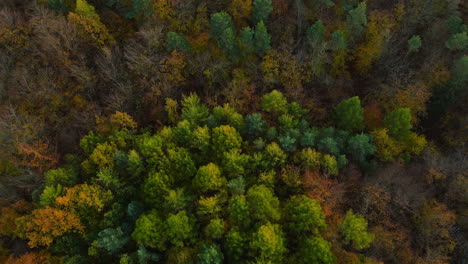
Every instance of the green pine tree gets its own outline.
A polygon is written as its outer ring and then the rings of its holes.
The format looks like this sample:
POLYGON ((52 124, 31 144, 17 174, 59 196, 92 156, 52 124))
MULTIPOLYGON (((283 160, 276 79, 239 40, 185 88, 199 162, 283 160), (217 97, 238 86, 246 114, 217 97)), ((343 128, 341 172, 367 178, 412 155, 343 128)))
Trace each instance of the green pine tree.
POLYGON ((257 25, 255 29, 254 39, 255 47, 255 53, 259 56, 263 57, 270 48, 271 48, 270 43, 271 37, 267 31, 267 29, 263 21, 260 21, 257 25))

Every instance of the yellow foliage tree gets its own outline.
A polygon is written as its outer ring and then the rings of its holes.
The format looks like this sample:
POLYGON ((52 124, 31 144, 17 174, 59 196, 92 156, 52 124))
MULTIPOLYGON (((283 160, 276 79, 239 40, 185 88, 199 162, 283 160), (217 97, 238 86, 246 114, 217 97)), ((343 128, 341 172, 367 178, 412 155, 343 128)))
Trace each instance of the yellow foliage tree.
POLYGON ((70 232, 83 233, 84 229, 78 217, 73 213, 58 209, 48 207, 34 210, 31 215, 26 216, 21 221, 24 225, 25 236, 29 239, 28 245, 32 247, 45 246, 50 246, 55 239, 65 234, 70 232))
POLYGON ((403 142, 405 150, 412 154, 416 155, 420 154, 426 145, 427 141, 424 135, 419 135, 415 133, 411 133, 411 134, 405 142, 403 142))
POLYGON ((108 117, 96 117, 96 130, 99 134, 103 135, 107 135, 115 130, 135 131, 137 127, 137 124, 131 116, 126 113, 118 111, 108 117))
POLYGON ((108 32, 106 27, 101 22, 88 17, 84 17, 76 14, 71 11, 68 15, 68 20, 76 24, 81 34, 90 41, 98 47, 101 48, 108 44, 112 43, 114 40, 111 34, 108 32))
POLYGON ((346 78, 349 78, 348 65, 347 67, 346 61, 348 56, 347 51, 348 50, 338 50, 340 51, 336 51, 333 55, 333 61, 331 65, 330 72, 331 75, 335 77, 340 75, 346 78))
POLYGON ((96 12, 94 6, 93 6, 89 4, 84 0, 76 0, 76 2, 75 13, 81 16, 87 17, 95 20, 100 21, 100 17, 99 16, 96 12))
POLYGON ((111 191, 103 189, 103 188, 97 185, 80 184, 73 187, 67 189, 65 195, 57 198, 56 201, 56 205, 61 208, 69 212, 75 212, 79 217, 92 215, 103 211, 104 208, 109 205, 113 198, 111 191))
POLYGON ((385 128, 381 128, 383 129, 378 129, 371 132, 376 148, 376 155, 380 160, 385 161, 391 161, 402 152, 401 146, 392 138, 387 134, 388 130, 385 128))
POLYGON ((278 53, 276 50, 270 49, 264 57, 261 66, 262 73, 264 82, 271 85, 276 83, 277 81, 277 76, 279 75, 280 69, 280 64, 278 58, 278 53))
POLYGON ((113 167, 114 163, 114 155, 117 149, 117 148, 114 143, 110 143, 104 142, 106 143, 98 144, 96 147, 93 151, 89 158, 91 162, 98 166, 98 168, 109 167, 113 167))
POLYGON ((355 54, 355 67, 358 72, 362 74, 367 73, 371 66, 374 61, 379 58, 383 51, 385 41, 395 24, 393 17, 389 14, 383 11, 372 11, 369 17, 369 22, 367 25, 365 32, 366 40, 361 44, 357 48, 355 54))
POLYGON ((154 14, 156 14, 156 16, 162 20, 169 19, 171 18, 174 13, 174 11, 168 0, 155 0, 154 3, 154 14))
POLYGON ((178 111, 178 102, 175 100, 171 98, 166 98, 165 109, 168 115, 168 117, 170 121, 172 124, 176 124, 180 117, 178 111))
POLYGON ((68 20, 77 25, 78 28, 82 35, 89 40, 95 45, 100 48, 105 46, 114 42, 114 38, 108 31, 105 25, 100 21, 100 17, 96 12, 93 6, 89 4, 84 0, 77 0, 75 11, 68 14, 68 20))

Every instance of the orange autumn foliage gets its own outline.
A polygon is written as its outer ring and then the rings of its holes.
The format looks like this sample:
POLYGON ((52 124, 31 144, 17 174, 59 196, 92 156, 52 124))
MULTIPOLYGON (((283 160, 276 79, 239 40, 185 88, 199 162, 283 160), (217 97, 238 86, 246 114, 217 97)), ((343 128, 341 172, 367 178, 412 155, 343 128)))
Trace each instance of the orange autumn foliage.
POLYGON ((312 171, 306 171, 303 176, 302 180, 306 195, 310 198, 315 199, 320 202, 324 213, 327 219, 331 223, 337 223, 341 217, 339 207, 340 204, 342 204, 342 200, 345 193, 344 185, 340 184, 337 179, 333 179, 324 177, 316 170, 312 171))
MULTIPOLYGON (((374 226, 370 231, 375 234, 373 244, 374 250, 383 256, 389 256, 398 252, 402 252, 409 241, 410 231, 397 221, 399 215, 395 215, 395 210, 392 206, 392 198, 390 193, 383 186, 372 184, 366 184, 361 191, 361 203, 365 209, 365 216, 374 226)), ((407 256, 402 258, 407 259, 407 256)))
POLYGON ((392 223, 385 222, 391 218, 391 197, 389 193, 382 186, 369 184, 364 186, 361 191, 362 200, 365 205, 366 217, 368 220, 380 225, 389 226, 387 225, 392 223))
POLYGON ((109 190, 105 190, 101 187, 96 185, 80 184, 66 190, 66 195, 56 198, 56 205, 64 210, 76 213, 80 216, 84 215, 88 212, 94 213, 102 211, 108 204, 113 198, 112 194, 109 190))
POLYGON ((195 53, 199 53, 207 49, 207 47, 209 43, 210 37, 208 32, 204 32, 194 37, 189 37, 189 41, 190 41, 192 47, 192 51, 195 53))
POLYGON ((42 264, 61 263, 57 260, 55 261, 51 260, 51 255, 45 251, 40 251, 38 252, 29 252, 25 254, 18 257, 13 256, 15 255, 10 255, 10 257, 6 260, 5 264, 42 264))
POLYGON ((338 247, 337 247, 335 248, 334 249, 334 255, 336 258, 336 263, 339 264, 359 264, 361 263, 357 254, 355 253, 349 252, 345 250, 338 247))
POLYGON ((289 2, 286 0, 274 0, 272 1, 273 5, 273 14, 277 15, 281 15, 285 13, 288 10, 289 6, 289 2))
POLYGON ((407 255, 406 257, 402 254, 407 246, 409 240, 408 237, 409 233, 403 226, 399 226, 395 229, 390 229, 377 225, 370 230, 374 235, 374 239, 372 243, 373 248, 381 255, 389 255, 397 253, 400 253, 401 263, 410 263, 403 261, 403 259, 407 260, 408 259, 407 255))
POLYGON ((19 164, 24 166, 33 168, 39 170, 41 173, 50 169, 54 167, 58 162, 59 154, 52 150, 49 145, 41 140, 37 140, 31 144, 26 143, 22 143, 18 144, 19 164))
POLYGON ((364 107, 364 120, 366 125, 369 130, 374 130, 383 126, 383 116, 381 107, 377 104, 375 103, 364 107))
POLYGON ((74 214, 63 210, 47 207, 47 208, 34 210, 30 216, 26 216, 24 227, 26 236, 29 240, 28 244, 32 247, 43 246, 50 246, 55 239, 69 232, 83 233, 84 229, 78 217, 74 214))
POLYGON ((391 111, 397 108, 411 108, 412 122, 416 125, 419 121, 419 117, 423 117, 426 116, 426 111, 434 88, 439 87, 447 82, 450 77, 450 73, 443 63, 437 63, 426 71, 420 74, 420 80, 405 86, 394 90, 380 99, 381 105, 387 112, 391 111))

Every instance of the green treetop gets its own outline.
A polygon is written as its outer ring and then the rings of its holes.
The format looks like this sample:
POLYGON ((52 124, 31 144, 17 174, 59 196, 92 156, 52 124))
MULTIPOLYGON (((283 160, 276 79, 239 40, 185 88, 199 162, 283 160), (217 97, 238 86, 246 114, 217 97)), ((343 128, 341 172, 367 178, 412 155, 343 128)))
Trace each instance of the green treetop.
POLYGON ((249 246, 252 252, 252 256, 256 259, 257 263, 267 263, 278 264, 283 263, 283 259, 285 254, 287 250, 285 246, 285 240, 284 235, 279 225, 268 223, 259 227, 258 231, 254 234, 249 246))
POLYGON ((468 30, 468 26, 464 24, 463 23, 463 19, 459 16, 452 16, 448 18, 446 22, 448 27, 449 31, 453 34, 461 33, 467 30, 468 30))
POLYGON ((263 21, 261 21, 256 25, 255 30, 254 37, 254 41, 255 53, 262 58, 271 47, 270 45, 270 41, 271 37, 267 30, 263 21))
POLYGON ((202 126, 204 127, 198 127, 193 131, 192 136, 190 139, 190 143, 191 147, 199 150, 204 153, 208 152, 210 149, 211 140, 211 136, 210 129, 206 126, 202 126))
POLYGON ((182 102, 182 116, 181 114, 182 119, 183 119, 187 120, 193 124, 197 124, 199 125, 204 122, 205 122, 208 117, 209 113, 209 109, 206 105, 201 103, 200 99, 197 95, 193 94, 189 95, 191 96, 184 96, 182 102))
POLYGON ((160 172, 151 172, 145 181, 142 187, 142 193, 143 191, 145 201, 149 204, 155 206, 159 206, 163 203, 163 198, 167 195, 173 183, 173 179, 169 177, 164 173, 160 172))
POLYGON ((240 40, 246 53, 249 54, 253 53, 254 49, 254 36, 255 32, 252 28, 248 27, 244 27, 246 28, 243 28, 240 34, 240 40))
POLYGON ((368 224, 366 219, 362 216, 358 214, 354 214, 350 209, 346 214, 343 221, 340 226, 340 230, 343 236, 343 239, 346 244, 351 244, 355 249, 360 250, 369 247, 373 239, 373 235, 367 231, 367 226, 368 224))
POLYGON ((338 30, 338 31, 333 32, 331 35, 330 43, 331 49, 336 50, 342 50, 346 49, 347 45, 345 34, 341 31, 338 30))
POLYGON ((247 245, 247 235, 239 231, 241 230, 235 226, 233 226, 226 235, 224 246, 227 258, 230 262, 228 263, 242 263, 240 262, 244 255, 247 245))
POLYGON ((249 204, 248 204, 245 196, 243 195, 237 195, 235 196, 234 196, 230 199, 228 208, 229 216, 230 221, 236 225, 242 227, 246 227, 250 225, 251 219, 249 212, 250 212, 249 204))
POLYGON ((262 157, 261 163, 265 169, 273 169, 284 164, 286 160, 287 156, 287 155, 280 147, 276 142, 272 142, 266 146, 264 151, 262 157))
POLYGON ((321 20, 318 20, 311 26, 307 29, 306 36, 308 44, 312 46, 312 48, 315 48, 322 45, 324 41, 324 35, 326 31, 326 30, 321 20))
POLYGON ((420 36, 418 35, 413 35, 408 41, 408 52, 410 52, 410 53, 419 51, 420 47, 422 46, 422 42, 420 36))
POLYGON ((56 198, 60 196, 64 193, 64 189, 62 185, 58 184, 56 185, 50 185, 45 187, 40 196, 40 200, 39 204, 43 207, 49 206, 50 205, 54 203, 56 198))
POLYGON ((287 100, 282 93, 276 90, 273 90, 273 91, 269 93, 264 95, 261 102, 262 110, 278 115, 279 115, 283 114, 287 112, 287 100))
POLYGON ((244 174, 248 168, 249 163, 251 159, 251 157, 250 156, 246 154, 242 154, 240 149, 231 149, 230 151, 226 152, 223 153, 222 163, 223 171, 229 177, 235 177, 240 176, 244 174))
POLYGON ((228 13, 224 12, 220 12, 211 15, 211 19, 210 24, 211 35, 215 40, 220 41, 224 32, 228 29, 231 29, 234 34, 235 32, 235 28, 231 17, 228 13))
POLYGON ((255 113, 248 115, 245 117, 246 129, 246 133, 249 137, 251 139, 261 136, 264 132, 267 127, 267 122, 262 119, 262 115, 259 113, 255 113))
POLYGON ((98 238, 96 242, 97 247, 102 248, 106 250, 111 254, 115 254, 117 252, 128 242, 129 238, 128 236, 124 234, 124 233, 119 226, 118 228, 109 228, 102 231, 98 233, 98 238))
POLYGON ((304 195, 300 196, 294 196, 289 199, 286 205, 286 210, 285 219, 287 227, 291 232, 295 236, 305 235, 309 233, 316 234, 320 231, 326 227, 325 216, 322 211, 319 203, 317 200, 311 199, 304 195))
POLYGON ((273 7, 272 2, 271 0, 254 0, 253 4, 252 17, 253 23, 256 24, 260 22, 261 21, 267 22, 268 16, 271 11, 273 11, 273 7))
POLYGON ((467 31, 465 31, 460 33, 454 34, 445 42, 445 45, 448 49, 453 50, 466 50, 468 47, 468 35, 467 31))
POLYGON ((354 36, 359 36, 362 32, 364 28, 364 27, 367 23, 366 8, 366 3, 365 1, 358 4, 357 7, 349 11, 347 18, 347 26, 354 36))
POLYGON ((233 127, 237 130, 239 131, 243 131, 245 126, 245 123, 244 118, 241 114, 236 111, 236 109, 228 104, 224 104, 221 108, 221 106, 217 106, 213 109, 212 114, 209 119, 211 119, 210 126, 215 127, 221 125, 229 125, 233 127))
POLYGON ((351 157, 352 157, 357 161, 361 163, 364 163, 367 159, 368 156, 373 155, 375 151, 375 147, 373 143, 372 144, 372 139, 370 135, 364 134, 359 134, 350 138, 348 141, 347 151, 351 157))
POLYGON ((216 152, 221 154, 228 151, 232 149, 237 149, 241 148, 242 144, 242 139, 238 131, 234 128, 230 126, 226 125, 222 125, 213 129, 212 134, 212 140, 213 148, 216 152))
POLYGON ((181 52, 189 51, 190 47, 190 42, 182 35, 178 33, 174 32, 168 32, 167 35, 166 45, 166 49, 168 52, 172 52, 174 50, 181 52))
POLYGON ((167 233, 165 225, 163 220, 159 214, 156 210, 152 210, 140 216, 136 222, 134 231, 132 235, 133 239, 139 244, 147 246, 161 250, 164 250, 167 239, 167 233))
POLYGON ((338 175, 338 165, 335 156, 330 155, 326 154, 324 155, 322 155, 321 164, 322 171, 326 174, 333 175, 338 175))
POLYGON ((226 184, 226 179, 221 176, 221 172, 218 166, 213 163, 210 163, 206 165, 199 168, 197 173, 193 181, 193 184, 196 189, 202 191, 202 192, 219 190, 223 188, 226 184))
POLYGON ((277 221, 280 217, 279 202, 278 198, 274 195, 273 191, 264 185, 255 185, 250 188, 247 192, 247 199, 249 206, 251 209, 251 216, 256 219, 263 221, 277 221))
POLYGON ((204 229, 205 236, 210 239, 215 239, 213 240, 220 239, 223 237, 225 230, 225 224, 223 219, 217 218, 213 218, 215 219, 211 219, 207 226, 204 229))
POLYGON ((359 97, 356 96, 351 98, 344 100, 337 105, 334 110, 334 117, 337 128, 350 131, 362 131, 364 128, 364 119, 363 114, 364 110, 361 106, 359 97))
POLYGON ((167 235, 169 241, 175 246, 182 246, 187 245, 193 242, 196 236, 195 223, 194 218, 186 213, 186 211, 181 211, 176 214, 170 214, 167 219, 165 223, 165 231, 164 231, 167 235))
POLYGON ((204 244, 201 249, 200 253, 198 255, 199 260, 198 263, 201 264, 222 264, 224 259, 224 256, 219 245, 213 244, 208 245, 204 244))
POLYGON ((302 264, 317 263, 326 264, 330 264, 335 263, 335 258, 333 255, 331 248, 331 243, 319 236, 313 236, 315 237, 308 238, 301 242, 297 254, 297 258, 295 263, 302 264))
POLYGON ((388 135, 395 138, 399 140, 403 140, 409 137, 411 133, 412 126, 411 121, 411 113, 409 108, 398 108, 391 112, 385 116, 384 121, 385 126, 388 130, 388 135))
POLYGON ((45 184, 48 186, 54 186, 58 184, 59 184, 65 187, 70 187, 78 183, 78 177, 76 173, 73 169, 61 168, 57 169, 54 169, 50 170, 45 173, 44 172, 45 184))
POLYGON ((221 35, 218 41, 218 44, 220 48, 223 52, 226 57, 233 61, 235 61, 239 58, 240 52, 237 42, 235 31, 231 28, 227 28, 221 35))
POLYGON ((132 10, 125 16, 128 18, 148 17, 152 14, 154 10, 154 6, 153 1, 149 0, 132 0, 132 10))

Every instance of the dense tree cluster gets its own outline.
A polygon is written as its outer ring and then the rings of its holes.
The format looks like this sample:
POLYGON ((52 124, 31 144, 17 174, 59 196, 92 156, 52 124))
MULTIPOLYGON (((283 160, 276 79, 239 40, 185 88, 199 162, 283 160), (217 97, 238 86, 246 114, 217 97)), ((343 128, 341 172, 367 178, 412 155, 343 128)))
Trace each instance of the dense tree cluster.
MULTIPOLYGON (((365 163, 373 159, 374 147, 369 135, 326 128, 310 127, 303 108, 295 103, 290 103, 276 90, 262 97, 262 111, 245 117, 227 105, 210 109, 194 94, 184 97, 180 117, 174 126, 167 126, 152 134, 148 132, 136 133, 136 123, 126 114, 118 112, 99 122, 110 124, 111 128, 89 133, 80 142, 84 155, 75 155, 67 161, 65 167, 46 171, 44 186, 37 191, 37 208, 16 220, 18 226, 11 232, 28 240, 29 247, 45 246, 62 256, 67 263, 79 259, 89 262, 103 261, 140 262, 142 252, 170 261, 174 258, 179 264, 194 261, 201 263, 241 263, 249 261, 283 263, 290 258, 299 261, 318 261, 332 264, 335 259, 330 243, 324 237, 327 231, 327 223, 320 203, 304 194, 304 183, 299 171, 322 169, 325 174, 336 175, 344 163, 336 162, 342 159, 365 163), (290 172, 297 182, 293 185, 283 175, 286 164, 297 166, 298 172, 290 172), (299 138, 306 133, 312 134, 302 144, 299 138), (272 128, 280 132, 267 136, 272 128), (260 139, 265 143, 260 147, 255 143, 260 139), (286 136, 292 140, 286 143, 281 139, 286 136), (269 123, 262 117, 272 115, 269 123), (347 152, 360 155, 345 156, 347 152), (370 150, 360 150, 367 145, 370 150), (315 151, 314 146, 324 152, 315 151)), ((342 222, 343 243, 351 243, 358 250, 369 247, 373 237, 367 233, 367 222, 361 215, 355 215, 350 211, 342 222)), ((344 116, 357 115, 362 119, 363 112, 350 110, 344 107, 344 116)))
POLYGON ((466 143, 466 110, 468 74, 466 5, 463 1, 431 0, 362 1, 358 0, 197 0, 1 0, 0 9, 0 263, 414 263, 423 264, 450 263, 467 257, 464 239, 468 233, 466 143))

